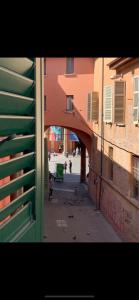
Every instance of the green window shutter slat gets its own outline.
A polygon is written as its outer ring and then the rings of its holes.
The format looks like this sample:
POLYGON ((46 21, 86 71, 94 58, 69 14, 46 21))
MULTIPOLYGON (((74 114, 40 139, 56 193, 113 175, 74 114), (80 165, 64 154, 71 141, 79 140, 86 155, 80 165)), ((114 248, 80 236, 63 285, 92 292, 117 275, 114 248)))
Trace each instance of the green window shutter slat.
POLYGON ((16 209, 20 207, 26 203, 30 201, 33 202, 34 202, 35 196, 35 187, 33 187, 21 195, 13 201, 8 205, 5 208, 1 209, 0 214, 0 221, 1 221, 7 217, 14 212, 15 212, 16 209))
POLYGON ((7 58, 0 58, 0 66, 8 69, 8 70, 21 74, 19 75, 27 76, 32 68, 33 68, 34 65, 33 61, 28 58, 17 58, 11 57, 13 58, 9 58, 5 57, 7 58))
POLYGON ((0 200, 1 200, 5 197, 14 192, 22 187, 26 186, 27 185, 31 187, 32 186, 35 184, 35 170, 30 170, 32 171, 28 172, 25 174, 11 181, 3 186, 0 187, 0 200))
POLYGON ((24 155, 21 156, 13 159, 11 159, 8 161, 0 163, 0 179, 4 178, 5 177, 15 173, 19 171, 20 170, 27 168, 27 167, 31 169, 34 168, 35 158, 34 153, 35 152, 24 155))
POLYGON ((98 121, 99 113, 99 99, 98 92, 92 92, 92 120, 94 121, 98 121))
POLYGON ((18 74, 14 72, 8 70, 4 68, 0 67, 0 90, 7 92, 14 93, 18 93, 21 95, 28 96, 31 91, 32 91, 34 84, 33 85, 33 80, 18 74))
POLYGON ((126 91, 125 88, 126 86, 124 81, 115 81, 114 86, 114 122, 117 123, 124 123, 125 121, 125 95, 126 91))
POLYGON ((111 124, 112 120, 112 86, 104 86, 104 122, 108 122, 108 123, 110 122, 111 124))
POLYGON ((133 120, 134 124, 138 124, 139 122, 139 78, 138 76, 133 79, 134 80, 133 89, 133 120))
POLYGON ((23 229, 25 225, 26 224, 32 221, 31 214, 31 203, 29 203, 24 207, 12 218, 1 226, 0 231, 0 239, 1 241, 5 241, 7 242, 13 238, 14 238, 17 233, 19 234, 19 231, 23 229), (5 239, 6 235, 8 237, 5 239))
POLYGON ((34 99, 16 94, 9 93, 1 91, 0 92, 0 114, 7 115, 11 114, 12 115, 25 115, 23 116, 30 115, 34 115, 35 107, 35 103, 34 99))
POLYGON ((5 142, 1 144, 0 145, 0 158, 14 154, 24 151, 29 151, 31 152, 35 147, 35 135, 26 135, 28 136, 23 136, 17 137, 12 140, 5 142))
POLYGON ((5 136, 13 134, 31 133, 32 129, 34 125, 34 117, 30 117, 16 116, 11 116, 7 115, 7 116, 2 115, 2 117, 0 114, 0 136, 5 136))

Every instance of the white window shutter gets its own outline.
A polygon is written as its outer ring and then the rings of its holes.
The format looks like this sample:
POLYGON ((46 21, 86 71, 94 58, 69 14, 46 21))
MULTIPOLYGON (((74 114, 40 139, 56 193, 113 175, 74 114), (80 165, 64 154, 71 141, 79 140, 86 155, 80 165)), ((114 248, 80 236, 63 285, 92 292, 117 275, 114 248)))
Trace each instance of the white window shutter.
POLYGON ((87 104, 87 120, 90 121, 91 121, 92 111, 92 93, 88 93, 88 97, 87 101, 88 99, 87 104))
POLYGON ((134 80, 134 86, 133 101, 133 120, 134 124, 138 124, 139 122, 139 77, 135 77, 134 80))
POLYGON ((104 86, 104 122, 106 122, 111 123, 112 121, 112 86, 104 86))
POLYGON ((126 89, 126 85, 125 81, 115 81, 114 84, 114 121, 115 123, 119 123, 123 124, 125 121, 125 101, 126 89))

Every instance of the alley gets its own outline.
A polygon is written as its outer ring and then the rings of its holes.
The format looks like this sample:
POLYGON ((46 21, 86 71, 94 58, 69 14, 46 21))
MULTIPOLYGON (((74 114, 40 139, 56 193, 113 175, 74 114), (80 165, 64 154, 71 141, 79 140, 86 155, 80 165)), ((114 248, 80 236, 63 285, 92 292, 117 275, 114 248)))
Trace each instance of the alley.
MULTIPOLYGON (((60 155, 58 156, 52 156, 49 166, 50 171, 54 173, 55 167, 55 163, 59 161, 64 162, 65 160, 68 162, 70 158, 73 163, 73 173, 69 175, 69 171, 67 169, 67 174, 64 175, 64 182, 54 182, 54 188, 53 197, 51 201, 45 200, 45 223, 44 242, 122 242, 118 236, 115 232, 110 224, 106 220, 100 211, 97 211, 95 207, 89 198, 86 184, 80 184, 80 157, 75 157, 74 160, 71 156, 66 160, 64 156, 60 155)), ((87 160, 87 166, 88 164, 88 158, 87 160)))

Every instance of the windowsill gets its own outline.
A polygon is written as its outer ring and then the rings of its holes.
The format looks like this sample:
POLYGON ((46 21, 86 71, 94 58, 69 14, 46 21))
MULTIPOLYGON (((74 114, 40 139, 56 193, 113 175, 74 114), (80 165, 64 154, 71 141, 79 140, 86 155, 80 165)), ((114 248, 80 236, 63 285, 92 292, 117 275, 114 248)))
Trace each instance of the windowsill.
POLYGON ((112 122, 103 122, 107 125, 108 125, 112 126, 112 122))
POLYGON ((69 77, 75 77, 77 75, 74 73, 65 73, 64 76, 69 77))
POLYGON ((121 123, 120 125, 120 123, 116 123, 116 126, 123 127, 127 126, 126 125, 121 123))
POLYGON ((66 109, 65 113, 71 114, 75 112, 73 111, 67 111, 66 109))

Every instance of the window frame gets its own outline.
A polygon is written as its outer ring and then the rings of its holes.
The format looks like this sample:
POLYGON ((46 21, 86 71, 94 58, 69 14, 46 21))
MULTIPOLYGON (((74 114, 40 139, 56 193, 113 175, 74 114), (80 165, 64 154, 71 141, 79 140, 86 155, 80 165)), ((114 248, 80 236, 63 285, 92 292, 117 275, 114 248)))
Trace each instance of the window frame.
POLYGON ((139 94, 139 90, 137 91, 135 91, 135 78, 138 78, 139 81, 139 75, 135 75, 134 77, 133 75, 133 123, 135 124, 139 124, 139 101, 138 102, 138 106, 134 106, 134 96, 135 94, 139 94), (134 121, 134 110, 137 109, 137 118, 138 120, 134 121))
MULTIPOLYGON (((131 168, 132 179, 132 183, 131 196, 137 201, 139 201, 139 181, 137 181, 134 177, 134 170, 132 169, 135 169, 134 164, 134 159, 137 158, 138 158, 139 161, 139 156, 137 155, 132 155, 131 159, 132 161, 131 162, 131 166, 132 170, 131 168), (136 197, 135 193, 135 184, 136 186, 135 181, 136 180, 137 182, 138 192, 136 197)), ((138 172, 139 174, 139 171, 138 172)))
POLYGON ((69 57, 67 58, 66 59, 66 75, 74 74, 74 57, 69 57), (73 60, 71 65, 70 66, 69 68, 69 61, 67 60, 72 59, 73 60), (71 72, 70 70, 71 67, 71 72), (72 64, 72 68, 71 66, 72 64))
POLYGON ((114 177, 114 171, 113 156, 114 151, 113 147, 109 146, 108 151, 108 179, 112 181, 113 181, 114 177), (112 149, 112 159, 110 156, 110 149, 112 149))
POLYGON ((74 105, 73 101, 74 99, 74 95, 66 95, 66 112, 68 113, 72 113, 74 110, 74 105), (71 100, 72 106, 72 110, 69 110, 68 107, 68 97, 71 97, 72 101, 71 100))

